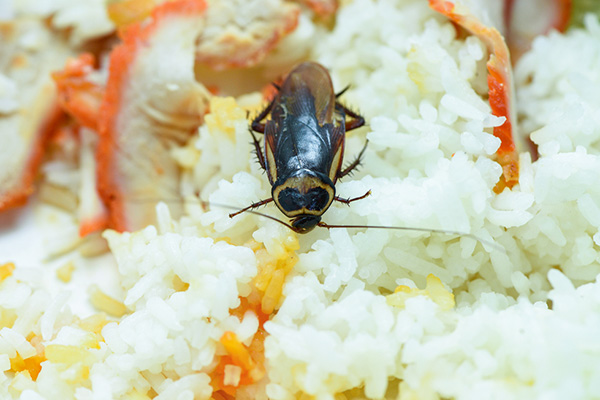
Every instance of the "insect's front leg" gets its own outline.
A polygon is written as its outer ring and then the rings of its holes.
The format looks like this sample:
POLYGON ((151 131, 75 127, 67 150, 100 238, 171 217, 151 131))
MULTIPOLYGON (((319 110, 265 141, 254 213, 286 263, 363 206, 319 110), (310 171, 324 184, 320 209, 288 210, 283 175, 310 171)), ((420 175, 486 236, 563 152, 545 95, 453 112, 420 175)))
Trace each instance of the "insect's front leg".
POLYGON ((342 198, 338 196, 335 196, 334 199, 335 200, 339 202, 344 203, 348 205, 352 202, 363 199, 371 195, 371 190, 369 190, 363 195, 358 197, 346 199, 342 198))
POLYGON ((265 205, 273 201, 273 198, 267 198, 269 199, 262 200, 258 202, 254 203, 249 206, 242 209, 234 213, 230 213, 228 217, 232 218, 246 211, 257 208, 263 205, 265 205))

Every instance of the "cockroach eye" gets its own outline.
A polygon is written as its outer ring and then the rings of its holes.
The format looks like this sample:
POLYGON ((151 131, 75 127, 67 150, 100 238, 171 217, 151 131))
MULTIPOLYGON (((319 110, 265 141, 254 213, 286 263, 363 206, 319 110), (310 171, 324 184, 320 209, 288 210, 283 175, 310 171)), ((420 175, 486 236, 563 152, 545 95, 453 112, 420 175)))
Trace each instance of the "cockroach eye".
POLYGON ((314 188, 309 190, 305 197, 305 206, 308 210, 312 210, 316 211, 325 209, 325 208, 329 202, 330 195, 325 189, 321 188, 314 188))
POLYGON ((289 212, 297 210, 303 208, 304 202, 304 196, 295 188, 286 188, 280 192, 277 199, 279 204, 285 211, 289 212))
POLYGON ((329 203, 330 197, 329 193, 324 188, 313 188, 304 194, 300 193, 297 188, 286 188, 280 192, 277 198, 279 205, 287 212, 295 211, 304 208, 311 211, 321 211, 325 209, 329 203))

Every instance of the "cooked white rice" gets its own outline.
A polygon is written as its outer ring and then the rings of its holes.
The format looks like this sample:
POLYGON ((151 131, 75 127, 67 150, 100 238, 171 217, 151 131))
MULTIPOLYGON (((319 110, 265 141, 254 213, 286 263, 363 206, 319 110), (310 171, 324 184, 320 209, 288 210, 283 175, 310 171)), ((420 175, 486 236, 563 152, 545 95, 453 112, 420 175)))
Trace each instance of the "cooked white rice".
MULTIPOLYGON (((372 229, 317 229, 299 237, 298 261, 285 278, 282 299, 265 326, 266 379, 237 390, 238 399, 333 399, 370 398, 424 399, 593 398, 600 392, 600 257, 600 146, 600 37, 600 23, 590 16, 584 29, 538 38, 515 68, 520 130, 540 146, 540 158, 534 162, 528 153, 521 154, 519 185, 496 196, 493 189, 502 171, 492 157, 500 143, 490 132, 504 120, 492 115, 487 100, 486 48, 477 37, 455 38, 455 27, 420 0, 355 0, 341 9, 331 33, 306 24, 280 45, 297 48, 295 40, 314 43, 309 57, 329 67, 337 90, 352 84, 343 101, 367 116, 368 128, 347 134, 346 159, 351 159, 369 138, 369 147, 359 172, 336 185, 341 197, 360 196, 370 189, 373 195, 350 206, 334 205, 323 217, 329 223, 407 226, 468 232, 478 237, 372 229), (391 294, 402 284, 403 292, 391 294)), ((228 208, 213 207, 206 212, 190 195, 185 217, 173 221, 165 204, 158 206, 159 224, 134 233, 105 233, 118 267, 120 289, 112 293, 128 308, 128 313, 93 333, 71 313, 67 294, 50 294, 36 276, 19 267, 0 285, 0 307, 3 326, 16 315, 14 326, 0 330, 0 391, 2 398, 41 399, 167 399, 207 399, 211 397, 210 373, 225 352, 219 340, 229 330, 248 346, 260 326, 256 315, 248 311, 241 320, 229 312, 251 293, 253 280, 264 266, 252 243, 262 244, 271 259, 292 257, 296 235, 273 221, 246 213, 230 220, 228 208), (64 345, 79 358, 46 360, 36 381, 11 371, 11 358, 32 356, 36 350, 25 338, 33 331, 47 345, 64 345)), ((246 113, 231 100, 215 100, 205 124, 187 146, 172 152, 185 171, 183 190, 215 203, 242 207, 270 196, 270 185, 252 155, 246 113)), ((283 219, 273 205, 260 210, 283 219)))

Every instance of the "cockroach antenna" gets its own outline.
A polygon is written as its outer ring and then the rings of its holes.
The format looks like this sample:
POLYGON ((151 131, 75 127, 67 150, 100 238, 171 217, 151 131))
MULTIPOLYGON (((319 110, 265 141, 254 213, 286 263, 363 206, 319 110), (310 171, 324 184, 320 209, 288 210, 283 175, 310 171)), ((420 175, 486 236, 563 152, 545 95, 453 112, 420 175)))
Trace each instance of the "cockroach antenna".
MULTIPOLYGON (((328 229, 377 229, 403 231, 408 231, 460 236, 470 238, 484 245, 506 254, 506 250, 498 244, 471 233, 453 230, 448 230, 431 228, 398 226, 376 225, 366 225, 359 224, 355 225, 343 224, 329 224, 321 221, 315 226, 328 229)), ((306 233, 300 232, 292 225, 270 215, 253 210, 246 210, 243 212, 252 214, 266 218, 276 222, 297 233, 306 233)), ((232 206, 218 203, 201 201, 202 206, 205 211, 210 207, 216 207, 236 210, 240 208, 232 206)), ((232 218, 239 214, 239 211, 228 215, 232 218)))
MULTIPOLYGON (((506 254, 506 250, 501 246, 496 243, 480 237, 471 233, 459 231, 419 227, 392 226, 380 225, 373 225, 359 224, 355 225, 341 224, 330 224, 320 221, 315 226, 328 229, 378 229, 402 231, 408 231, 461 236, 470 238, 484 245, 506 254)), ((198 199, 200 205, 206 213, 211 207, 215 207, 237 211, 228 215, 232 218, 241 212, 239 206, 234 206, 215 202, 211 202, 198 199)), ((276 222, 297 233, 307 233, 300 231, 290 224, 275 217, 252 209, 249 209, 242 212, 263 217, 276 222)), ((176 202, 180 203, 186 201, 183 199, 172 200, 162 199, 155 202, 163 201, 168 202, 176 202)), ((147 202, 152 201, 147 199, 138 199, 137 201, 133 199, 128 199, 128 201, 141 202, 147 202)), ((270 203, 265 201, 261 206, 270 203)))
POLYGON ((336 228, 370 229, 380 229, 393 230, 410 231, 432 233, 450 235, 454 235, 466 237, 473 239, 485 245, 493 248, 506 254, 506 250, 501 246, 494 242, 481 238, 476 235, 471 233, 458 231, 426 228, 414 227, 391 226, 379 225, 335 225, 319 222, 317 226, 329 229, 336 228))

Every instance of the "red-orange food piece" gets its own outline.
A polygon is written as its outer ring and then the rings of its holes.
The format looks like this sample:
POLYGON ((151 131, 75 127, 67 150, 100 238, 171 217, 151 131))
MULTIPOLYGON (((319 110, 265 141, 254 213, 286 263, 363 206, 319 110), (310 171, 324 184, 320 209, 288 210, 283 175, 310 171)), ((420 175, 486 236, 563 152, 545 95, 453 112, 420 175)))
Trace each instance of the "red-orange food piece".
POLYGON ((11 369, 12 371, 17 372, 27 371, 33 380, 35 381, 41 371, 41 363, 45 361, 44 347, 41 343, 41 338, 32 334, 26 339, 36 348, 36 355, 24 359, 18 354, 14 357, 10 359, 11 369))
POLYGON ((546 34, 553 29, 563 32, 565 31, 570 21, 573 7, 572 0, 505 0, 505 33, 506 41, 510 50, 513 64, 529 49, 534 38, 540 35, 546 34))
POLYGON ((277 95, 278 91, 277 87, 275 85, 279 86, 283 83, 284 79, 280 78, 275 81, 263 87, 261 91, 263 98, 266 102, 271 102, 275 97, 277 95))
POLYGON ((210 375, 214 392, 219 393, 225 398, 228 396, 235 396, 237 390, 242 386, 252 384, 257 382, 263 378, 265 374, 265 369, 263 365, 264 359, 264 340, 265 336, 264 331, 260 330, 255 335, 250 346, 247 347, 240 342, 235 333, 229 331, 224 333, 220 340, 221 343, 227 352, 227 355, 220 357, 217 366, 210 375), (239 374, 236 384, 230 382, 231 377, 226 376, 230 367, 238 368, 239 374))
MULTIPOLYGON (((20 169, 8 170, 3 170, 4 179, 0 179, 0 211, 25 204, 28 198, 34 191, 34 183, 37 172, 42 160, 46 144, 54 132, 61 124, 64 120, 65 116, 60 107, 55 102, 51 101, 41 113, 45 116, 38 120, 39 124, 31 133, 32 140, 27 144, 29 153, 25 155, 20 169)), ((12 132, 4 132, 7 134, 12 134, 12 132)), ((25 125, 31 125, 31 122, 25 125)), ((13 156, 19 156, 19 154, 13 156)))
POLYGON ((95 214, 93 217, 80 221, 79 230, 79 236, 84 237, 91 233, 98 232, 104 230, 108 225, 108 215, 101 213, 99 214, 95 214))
POLYGON ((91 233, 100 231, 106 228, 108 224, 108 212, 100 197, 97 186, 98 170, 97 161, 95 157, 98 141, 97 132, 83 128, 79 130, 80 145, 79 148, 79 164, 81 180, 79 191, 79 204, 78 208, 79 226, 79 235, 83 237, 91 233))
POLYGON ((223 1, 219 0, 210 0, 206 12, 206 27, 197 45, 196 56, 198 61, 207 65, 214 69, 249 67, 258 63, 279 43, 281 39, 296 28, 300 12, 300 8, 296 5, 283 0, 265 2, 264 4, 242 0, 223 1), (244 15, 244 24, 239 24, 239 15, 244 15))
POLYGON ((93 71, 95 62, 93 54, 83 53, 77 58, 72 58, 67 61, 65 68, 61 71, 53 73, 52 77, 55 81, 58 93, 58 100, 61 107, 81 125, 97 131, 100 106, 104 95, 104 88, 88 79, 88 75, 93 71))
MULTIPOLYGON (((90 233, 104 229, 107 225, 107 212, 99 198, 96 186, 96 163, 94 157, 96 150, 98 124, 100 116, 100 109, 104 96, 105 91, 103 86, 94 82, 90 76, 94 72, 95 61, 94 56, 88 53, 84 53, 75 58, 68 59, 63 70, 53 73, 52 77, 56 85, 59 105, 76 122, 67 129, 63 129, 58 133, 75 135, 79 145, 79 166, 82 173, 82 178, 80 183, 78 215, 80 223, 79 233, 82 237, 90 233)), ((57 134, 54 139, 60 145, 62 135, 57 134)))
POLYGON ((262 328, 265 322, 269 320, 271 314, 267 314, 261 311, 261 296, 257 290, 253 290, 248 297, 240 297, 240 305, 235 309, 231 310, 231 315, 237 316, 241 321, 246 311, 251 311, 257 316, 259 323, 259 329, 263 329, 262 328))
POLYGON ((262 298, 258 290, 254 289, 248 297, 240 297, 240 305, 235 309, 231 310, 231 315, 237 316, 241 321, 247 312, 253 312, 258 319, 259 326, 249 346, 244 346, 233 332, 225 332, 220 341, 228 353, 218 359, 218 363, 214 370, 210 373, 213 390, 213 398, 218 399, 233 399, 238 389, 242 386, 254 383, 262 379, 265 373, 264 363, 265 359, 264 352, 264 341, 267 335, 263 327, 264 324, 271 316, 262 312, 261 307, 262 298), (231 385, 226 376, 227 366, 236 366, 241 368, 238 385, 231 385))
POLYGON ((0 23, 0 42, 3 46, 2 55, 2 73, 13 87, 12 99, 12 106, 0 108, 0 129, 2 140, 2 151, 0 151, 0 211, 24 204, 29 196, 34 190, 34 182, 47 142, 65 117, 56 100, 56 91, 49 76, 50 72, 61 67, 71 52, 65 42, 56 36, 40 21, 22 19, 17 21, 0 23), (23 40, 24 36, 36 38, 37 46, 28 45, 29 41, 23 40))
POLYGON ((497 159, 503 169, 502 179, 494 190, 501 191, 505 186, 511 188, 518 183, 518 153, 515 143, 515 127, 513 123, 516 117, 513 107, 513 88, 511 63, 508 48, 502 36, 496 27, 486 25, 464 4, 458 0, 453 1, 441 0, 429 0, 430 7, 446 16, 457 24, 480 38, 487 46, 491 54, 487 64, 488 74, 488 84, 489 102, 493 115, 506 118, 505 122, 500 126, 494 128, 493 134, 501 140, 501 144, 497 152, 497 159))
POLYGON ((101 110, 100 137, 97 156, 99 193, 110 211, 109 226, 119 231, 139 229, 156 221, 154 201, 166 199, 175 217, 179 214, 179 207, 175 200, 179 197, 177 185, 179 174, 178 168, 170 153, 170 148, 185 142, 200 124, 208 106, 209 92, 194 78, 194 51, 197 40, 205 26, 204 13, 206 6, 203 0, 179 0, 164 3, 155 8, 149 21, 133 24, 122 31, 123 43, 115 48, 110 56, 109 77, 101 110))
POLYGON ((339 0, 299 0, 299 2, 305 4, 309 8, 316 14, 322 17, 329 17, 335 14, 339 6, 339 0))

